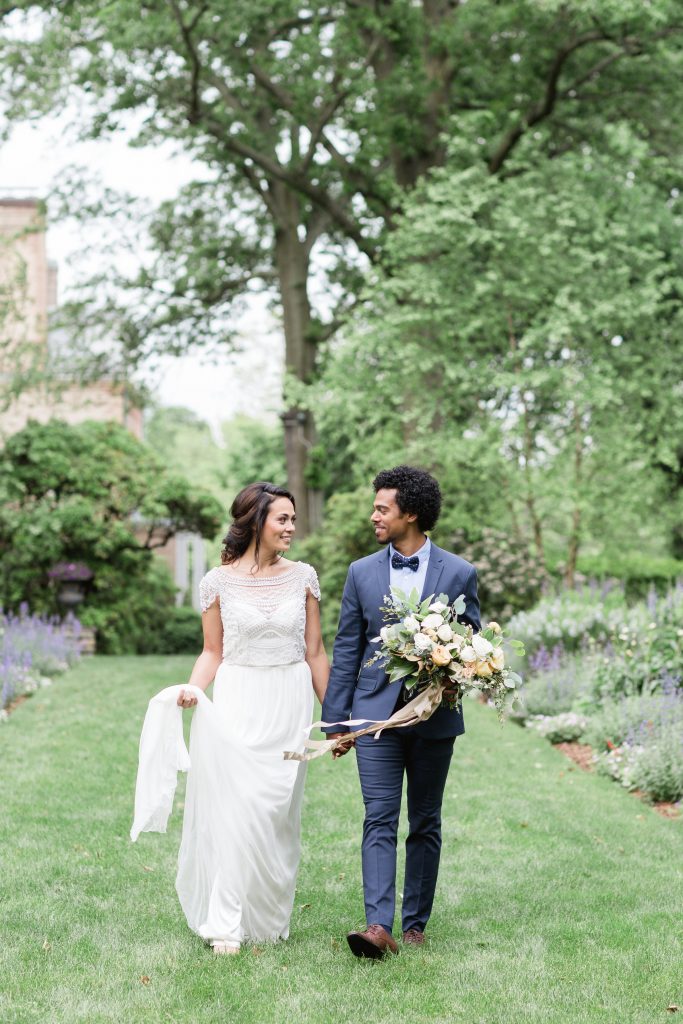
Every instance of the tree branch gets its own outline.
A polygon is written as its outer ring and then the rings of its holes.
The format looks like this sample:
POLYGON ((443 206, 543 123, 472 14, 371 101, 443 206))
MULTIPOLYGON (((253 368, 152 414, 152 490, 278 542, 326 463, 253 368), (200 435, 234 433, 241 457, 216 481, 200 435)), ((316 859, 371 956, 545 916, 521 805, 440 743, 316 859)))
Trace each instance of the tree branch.
POLYGON ((521 137, 532 127, 549 116, 554 109, 558 96, 558 82, 565 64, 569 57, 579 49, 594 42, 612 42, 602 31, 592 31, 578 37, 559 50, 551 63, 543 99, 533 106, 523 118, 507 132, 500 144, 489 160, 488 167, 491 174, 497 173, 521 137))

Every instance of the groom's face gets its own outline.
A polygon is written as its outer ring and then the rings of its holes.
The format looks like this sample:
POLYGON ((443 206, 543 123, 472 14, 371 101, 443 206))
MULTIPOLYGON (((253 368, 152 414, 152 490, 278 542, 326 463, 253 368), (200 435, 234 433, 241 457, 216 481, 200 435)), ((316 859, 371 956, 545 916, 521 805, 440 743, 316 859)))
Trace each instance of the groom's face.
POLYGON ((376 493, 371 520, 377 540, 380 544, 399 541, 414 529, 414 525, 416 518, 415 514, 409 514, 401 511, 396 501, 396 489, 380 489, 376 493))

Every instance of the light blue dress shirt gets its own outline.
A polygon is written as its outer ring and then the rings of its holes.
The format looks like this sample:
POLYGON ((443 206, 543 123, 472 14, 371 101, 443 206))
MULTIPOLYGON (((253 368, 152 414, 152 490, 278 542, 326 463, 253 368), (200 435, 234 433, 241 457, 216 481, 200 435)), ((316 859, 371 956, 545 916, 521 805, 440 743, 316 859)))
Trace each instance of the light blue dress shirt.
POLYGON ((431 542, 428 537, 423 545, 415 554, 419 560, 419 565, 416 572, 409 568, 395 569, 391 564, 391 559, 396 550, 390 542, 389 548, 390 570, 390 587, 398 587, 408 595, 414 587, 420 596, 430 596, 422 594, 426 578, 431 548, 431 542))

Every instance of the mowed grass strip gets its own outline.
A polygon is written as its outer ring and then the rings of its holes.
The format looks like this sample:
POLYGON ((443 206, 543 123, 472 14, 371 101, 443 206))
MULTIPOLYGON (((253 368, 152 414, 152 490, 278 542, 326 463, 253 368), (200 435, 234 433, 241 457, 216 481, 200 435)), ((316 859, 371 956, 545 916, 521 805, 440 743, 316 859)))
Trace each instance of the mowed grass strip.
POLYGON ((83 661, 74 671, 21 706, 0 729, 2 776, 1 861, 0 1021, 19 1024, 207 1022, 327 1022, 404 1020, 500 1024, 664 1021, 672 1016, 669 1005, 683 1006, 682 823, 665 819, 605 779, 580 772, 543 740, 510 724, 501 729, 492 711, 467 703, 467 736, 458 739, 444 806, 444 844, 439 888, 427 946, 378 963, 354 960, 345 944, 345 931, 364 923, 359 855, 362 811, 353 753, 335 763, 326 758, 309 766, 303 835, 304 849, 289 942, 243 950, 239 957, 217 959, 186 926, 173 888, 181 815, 174 812, 167 835, 143 835, 136 845, 129 842, 139 734, 148 698, 163 687, 187 678, 189 658, 97 658, 83 661))

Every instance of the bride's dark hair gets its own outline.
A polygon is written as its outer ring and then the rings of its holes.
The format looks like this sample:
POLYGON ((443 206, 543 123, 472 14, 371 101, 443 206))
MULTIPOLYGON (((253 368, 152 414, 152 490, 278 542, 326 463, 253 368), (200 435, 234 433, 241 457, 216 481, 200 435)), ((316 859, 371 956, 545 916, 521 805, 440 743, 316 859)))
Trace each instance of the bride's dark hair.
POLYGON ((258 560, 262 530, 271 504, 276 498, 281 497, 289 499, 295 508, 295 497, 286 489, 269 482, 255 482, 244 488, 235 498, 230 509, 232 520, 229 530, 223 541, 221 561, 224 565, 233 563, 245 553, 251 542, 255 539, 255 555, 258 560))

